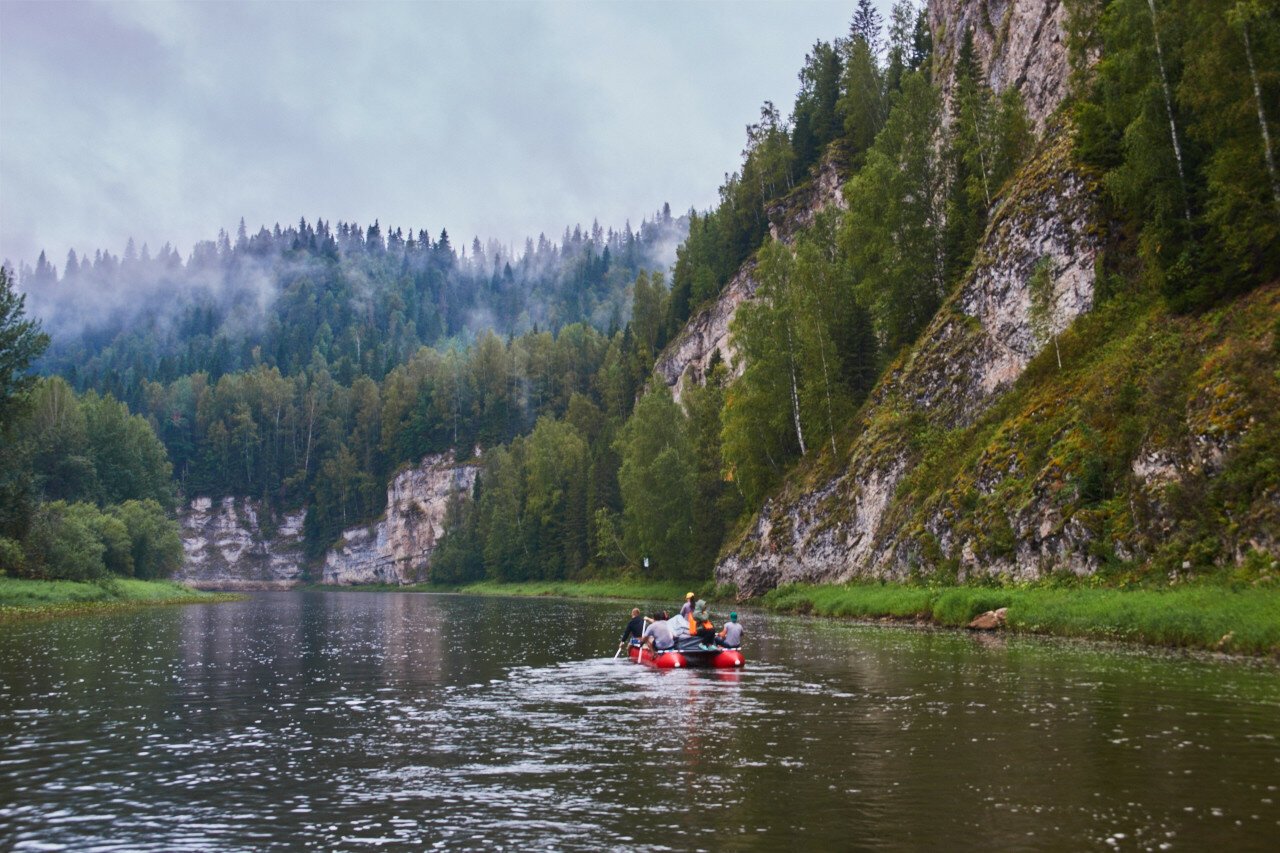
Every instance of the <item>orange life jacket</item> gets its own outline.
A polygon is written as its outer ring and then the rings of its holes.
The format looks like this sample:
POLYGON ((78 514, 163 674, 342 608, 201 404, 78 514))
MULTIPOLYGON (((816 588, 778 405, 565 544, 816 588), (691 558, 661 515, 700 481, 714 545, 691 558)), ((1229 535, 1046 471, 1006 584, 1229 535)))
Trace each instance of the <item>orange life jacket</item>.
MULTIPOLYGON (((689 631, 691 635, 697 633, 699 626, 691 611, 688 617, 689 631)), ((703 628, 714 630, 714 624, 709 620, 707 620, 702 623, 703 628)))

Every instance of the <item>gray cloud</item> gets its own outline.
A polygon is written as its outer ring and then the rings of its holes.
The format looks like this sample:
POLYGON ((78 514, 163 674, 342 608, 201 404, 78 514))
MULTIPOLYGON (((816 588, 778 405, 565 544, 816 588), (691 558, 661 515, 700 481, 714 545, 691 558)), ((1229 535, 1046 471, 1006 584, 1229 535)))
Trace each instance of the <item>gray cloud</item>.
POLYGON ((663 3, 49 3, 0 1, 0 258, 31 262, 43 248, 60 267, 67 250, 121 249, 129 236, 154 248, 168 240, 186 254, 194 243, 246 219, 249 227, 319 217, 450 231, 459 243, 477 234, 519 246, 525 234, 557 234, 567 222, 637 223, 665 200, 676 210, 712 205, 722 174, 737 164, 745 126, 766 97, 788 108, 798 86, 796 75, 809 45, 845 31, 853 2, 663 3))

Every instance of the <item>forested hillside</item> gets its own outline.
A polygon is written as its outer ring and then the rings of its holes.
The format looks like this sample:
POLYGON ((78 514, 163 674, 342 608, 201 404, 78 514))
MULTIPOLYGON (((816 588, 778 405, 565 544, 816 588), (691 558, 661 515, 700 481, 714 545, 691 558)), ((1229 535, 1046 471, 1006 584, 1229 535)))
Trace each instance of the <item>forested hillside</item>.
MULTIPOLYGON (((806 400, 793 392, 794 443, 803 461, 726 551, 716 576, 754 593, 788 580, 909 579, 932 583, 1091 577, 1095 582, 1164 584, 1205 577, 1253 583, 1273 576, 1280 487, 1275 464, 1277 376, 1277 314, 1272 283, 1280 270, 1275 231, 1280 215, 1271 128, 1280 94, 1280 21, 1272 6, 1204 0, 1168 3, 1116 0, 1068 4, 1059 38, 1072 50, 1070 91, 1061 91, 1033 157, 995 181, 989 149, 981 145, 969 181, 973 206, 987 211, 988 227, 973 230, 977 253, 948 255, 945 238, 930 258, 961 273, 923 335, 893 361, 846 431, 827 446, 800 447, 806 400)), ((963 72, 980 37, 994 66, 1002 49, 1022 49, 1055 22, 1053 4, 1001 4, 946 3, 955 52, 933 66, 953 69, 945 121, 954 136, 990 137, 996 125, 976 117, 963 72)), ((853 280, 874 267, 876 241, 856 226, 862 206, 942 195, 879 192, 859 203, 855 195, 871 173, 869 164, 849 185, 850 213, 842 220, 853 280)), ((875 300, 895 294, 880 283, 869 294, 883 340, 892 340, 875 300)), ((954 192, 959 172, 940 161, 939 179, 954 192)), ((821 397, 808 403, 809 418, 820 423, 829 409, 821 397)), ((899 306, 921 292, 916 287, 896 292, 899 306)), ((785 281, 792 290, 806 287, 804 275, 785 281)), ((875 145, 891 140, 892 117, 875 145)), ((894 246, 913 233, 897 230, 894 246)), ((960 223, 948 209, 947 228, 960 223)))
MULTIPOLYGON (((71 251, 62 275, 42 257, 22 278, 35 317, 42 318, 54 341, 40 364, 78 387, 121 400, 148 419, 167 449, 182 497, 244 495, 264 500, 269 511, 308 506, 307 540, 317 555, 346 527, 381 513, 387 479, 397 466, 455 446, 465 454, 529 431, 539 415, 565 412, 571 393, 584 390, 606 357, 623 362, 633 390, 651 359, 620 329, 628 315, 645 316, 643 285, 638 308, 632 305, 637 274, 664 265, 685 232, 686 221, 664 208, 638 230, 566 229, 562 244, 529 240, 518 257, 493 244, 454 251, 446 231, 436 239, 344 224, 278 228, 197 245, 186 263, 167 245, 155 257, 130 245, 121 259, 103 251, 82 262, 71 251)), ((39 482, 57 479, 37 471, 39 482)), ((49 434, 60 442, 60 424, 49 434)))
POLYGON ((664 269, 688 225, 665 207, 637 230, 567 229, 559 245, 540 235, 517 252, 493 242, 455 248, 446 229, 433 240, 430 234, 346 223, 306 222, 249 233, 242 220, 234 241, 223 231, 216 240, 197 243, 186 261, 166 243, 155 255, 130 241, 121 257, 99 249, 91 259, 69 250, 61 276, 44 255, 19 275, 32 315, 43 320, 54 341, 42 364, 47 372, 64 374, 78 388, 96 388, 138 407, 144 381, 168 382, 201 372, 214 383, 223 375, 266 365, 292 377, 322 362, 343 385, 362 375, 379 379, 423 346, 442 345, 455 339, 464 344, 486 330, 505 336, 585 322, 602 331, 621 327, 629 311, 628 290, 638 271, 664 269))

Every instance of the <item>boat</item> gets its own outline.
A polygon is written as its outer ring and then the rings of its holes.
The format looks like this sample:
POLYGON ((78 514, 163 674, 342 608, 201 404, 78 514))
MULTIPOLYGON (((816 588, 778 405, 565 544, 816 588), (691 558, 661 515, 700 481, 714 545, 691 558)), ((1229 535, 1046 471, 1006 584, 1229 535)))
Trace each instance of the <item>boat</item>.
POLYGON ((660 669, 695 668, 736 669, 745 666, 745 659, 740 649, 713 648, 709 649, 698 646, 655 651, 631 642, 628 647, 628 656, 631 661, 660 669))

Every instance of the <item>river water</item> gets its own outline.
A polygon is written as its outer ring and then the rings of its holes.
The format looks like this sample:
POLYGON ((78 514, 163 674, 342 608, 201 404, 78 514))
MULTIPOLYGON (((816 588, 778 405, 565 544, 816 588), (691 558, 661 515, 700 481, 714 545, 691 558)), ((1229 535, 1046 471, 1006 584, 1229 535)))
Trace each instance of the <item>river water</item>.
POLYGON ((119 614, 0 625, 0 849, 147 850, 272 849, 648 849, 777 850, 802 842, 812 849, 1277 850, 1280 828, 1280 666, 1098 645, 745 614, 747 668, 739 673, 653 670, 611 658, 628 607, 605 603, 424 594, 263 593, 241 603, 154 608, 119 614))

